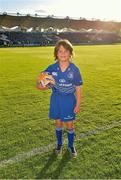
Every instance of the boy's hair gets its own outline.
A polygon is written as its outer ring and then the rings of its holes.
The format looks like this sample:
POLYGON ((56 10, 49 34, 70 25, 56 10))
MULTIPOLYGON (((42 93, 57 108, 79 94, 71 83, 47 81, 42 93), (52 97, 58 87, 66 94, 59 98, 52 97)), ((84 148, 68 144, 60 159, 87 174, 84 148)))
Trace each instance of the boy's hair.
POLYGON ((71 42, 66 39, 60 39, 56 44, 54 50, 54 56, 56 61, 58 59, 57 54, 60 47, 61 46, 62 46, 67 50, 70 52, 71 58, 73 55, 73 47, 71 43, 71 42))

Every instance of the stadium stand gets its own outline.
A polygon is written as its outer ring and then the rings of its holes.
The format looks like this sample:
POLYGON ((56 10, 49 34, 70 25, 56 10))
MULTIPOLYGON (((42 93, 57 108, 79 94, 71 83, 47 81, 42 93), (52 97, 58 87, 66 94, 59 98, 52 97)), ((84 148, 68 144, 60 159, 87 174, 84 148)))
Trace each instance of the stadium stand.
POLYGON ((121 41, 121 23, 119 22, 106 22, 97 20, 93 21, 84 19, 71 19, 68 17, 62 19, 53 17, 39 17, 35 17, 28 15, 23 16, 18 14, 16 15, 9 15, 6 13, 2 13, 4 14, 0 14, 0 46, 41 46, 54 45, 57 41, 58 40, 62 38, 65 38, 69 40, 74 44, 94 44, 115 43, 120 43, 121 41))

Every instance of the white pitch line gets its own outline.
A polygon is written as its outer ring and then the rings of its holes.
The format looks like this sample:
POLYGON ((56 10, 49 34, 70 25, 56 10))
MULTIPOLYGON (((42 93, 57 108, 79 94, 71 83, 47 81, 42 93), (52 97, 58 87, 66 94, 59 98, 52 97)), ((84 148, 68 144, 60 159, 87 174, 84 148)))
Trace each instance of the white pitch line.
MULTIPOLYGON (((38 148, 35 148, 30 151, 19 154, 9 159, 6 159, 2 161, 0 161, 0 168, 5 167, 5 166, 20 162, 21 162, 32 157, 36 155, 40 155, 46 152, 50 152, 48 151, 51 150, 55 145, 55 143, 53 143, 49 144, 49 145, 38 148)), ((96 129, 88 131, 85 133, 80 133, 77 137, 76 135, 75 141, 78 141, 79 140, 95 134, 99 134, 97 133, 101 132, 111 129, 120 125, 121 125, 121 119, 120 121, 112 123, 112 124, 106 126, 98 127, 96 129)), ((65 143, 68 140, 64 140, 65 143)))
POLYGON ((96 129, 88 131, 85 133, 80 133, 77 137, 77 139, 75 139, 76 141, 82 138, 84 138, 88 136, 90 136, 96 134, 100 132, 102 132, 106 130, 113 129, 111 128, 116 127, 120 125, 121 125, 121 120, 119 121, 113 122, 112 124, 100 127, 97 127, 96 129))

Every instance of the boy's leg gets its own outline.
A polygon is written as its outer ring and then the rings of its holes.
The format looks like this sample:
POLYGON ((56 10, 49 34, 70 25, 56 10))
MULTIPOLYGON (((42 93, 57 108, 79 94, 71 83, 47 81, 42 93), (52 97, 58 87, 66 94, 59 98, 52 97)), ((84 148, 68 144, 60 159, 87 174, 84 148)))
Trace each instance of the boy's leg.
POLYGON ((68 149, 73 157, 76 157, 77 155, 76 149, 75 148, 73 144, 74 142, 74 128, 73 121, 70 121, 66 122, 67 133, 68 137, 68 149))
POLYGON ((56 133, 57 145, 62 145, 63 144, 62 139, 62 134, 63 122, 59 119, 55 120, 56 133))
POLYGON ((74 139, 74 128, 73 121, 67 121, 66 124, 67 133, 68 139, 68 147, 73 147, 74 139))

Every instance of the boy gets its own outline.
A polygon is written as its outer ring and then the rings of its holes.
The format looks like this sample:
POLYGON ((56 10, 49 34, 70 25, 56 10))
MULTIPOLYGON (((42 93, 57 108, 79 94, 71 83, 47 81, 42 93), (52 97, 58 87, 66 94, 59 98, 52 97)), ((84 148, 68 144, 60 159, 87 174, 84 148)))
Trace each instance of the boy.
MULTIPOLYGON (((73 157, 77 157, 77 153, 75 148, 73 144, 74 144, 74 131, 75 131, 73 122, 75 119, 75 115, 80 112, 81 94, 81 86, 83 83, 81 75, 78 67, 71 62, 71 60, 73 53, 73 49, 72 45, 68 40, 64 39, 58 41, 55 47, 54 52, 54 56, 56 61, 57 62, 47 67, 48 68, 43 71, 53 76, 54 80, 52 82, 51 80, 52 90, 52 94, 50 99, 50 103, 49 118, 55 120, 56 134, 57 144, 55 150, 56 153, 60 153, 62 150, 62 146, 63 144, 62 139, 62 135, 63 123, 67 124, 66 125, 68 140, 68 149, 73 157)), ((37 84, 37 88, 41 90, 45 90, 49 88, 47 87, 41 87, 43 86, 37 84)))

